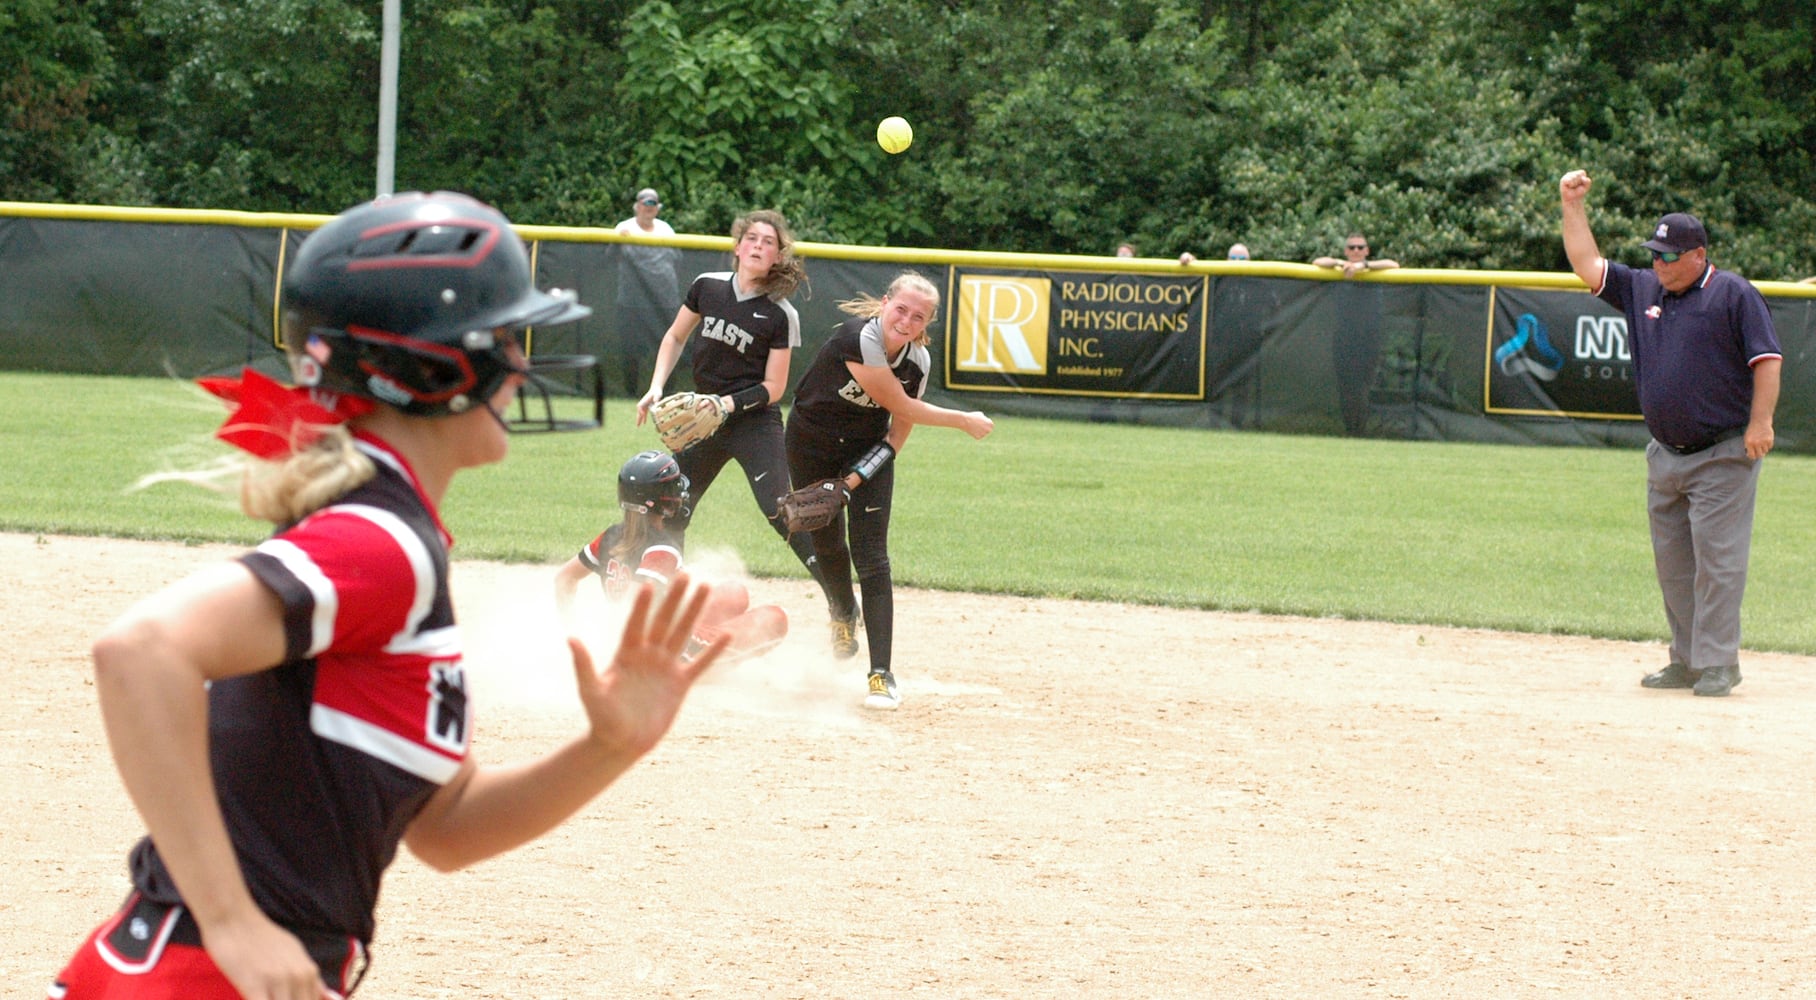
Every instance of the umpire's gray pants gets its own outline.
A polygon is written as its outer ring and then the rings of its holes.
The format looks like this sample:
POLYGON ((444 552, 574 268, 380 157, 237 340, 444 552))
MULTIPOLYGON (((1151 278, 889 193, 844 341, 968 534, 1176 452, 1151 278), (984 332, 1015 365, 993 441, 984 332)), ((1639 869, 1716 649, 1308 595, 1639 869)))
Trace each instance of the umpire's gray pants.
POLYGON ((1657 574, 1671 635, 1670 660, 1698 671, 1719 666, 1737 666, 1741 635, 1740 612, 1745 587, 1760 462, 1747 458, 1744 439, 1738 436, 1693 455, 1679 455, 1652 440, 1647 447, 1649 520, 1657 574))

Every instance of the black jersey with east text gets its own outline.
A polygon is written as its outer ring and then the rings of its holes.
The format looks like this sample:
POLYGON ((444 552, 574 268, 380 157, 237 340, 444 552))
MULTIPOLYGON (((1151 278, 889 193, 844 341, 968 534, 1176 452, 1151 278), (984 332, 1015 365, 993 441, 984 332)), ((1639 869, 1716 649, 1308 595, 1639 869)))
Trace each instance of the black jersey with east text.
POLYGON ((734 272, 701 273, 689 288, 685 301, 686 308, 702 316, 692 366, 696 391, 725 396, 764 382, 770 350, 791 349, 801 344, 798 313, 788 301, 777 301, 759 293, 745 293, 739 288, 734 272))
MULTIPOLYGON (((284 662, 268 670, 213 682, 209 687, 209 748, 218 797, 247 886, 262 910, 277 923, 295 930, 345 934, 370 942, 381 879, 407 827, 430 797, 457 773, 467 753, 470 723, 460 641, 447 582, 449 537, 407 463, 381 440, 361 434, 356 443, 379 470, 367 483, 271 537, 240 560, 283 604, 287 648, 284 662)), ((133 848, 134 884, 152 900, 177 904, 177 890, 149 837, 133 848)))
POLYGON ((893 358, 888 358, 879 321, 856 316, 839 325, 823 346, 797 386, 791 420, 800 422, 817 433, 852 441, 882 441, 890 428, 890 412, 866 394, 851 373, 846 362, 868 366, 889 368, 910 398, 922 398, 930 370, 930 354, 922 344, 909 343, 893 358))

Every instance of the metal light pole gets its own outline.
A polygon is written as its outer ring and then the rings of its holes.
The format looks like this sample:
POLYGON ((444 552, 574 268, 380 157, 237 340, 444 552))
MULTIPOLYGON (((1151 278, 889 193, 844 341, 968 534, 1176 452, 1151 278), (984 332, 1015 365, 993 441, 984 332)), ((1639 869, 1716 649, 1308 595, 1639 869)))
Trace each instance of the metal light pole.
POLYGON ((394 193, 396 111, 398 81, 400 18, 400 0, 383 0, 381 52, 381 72, 378 123, 376 196, 382 196, 394 193))

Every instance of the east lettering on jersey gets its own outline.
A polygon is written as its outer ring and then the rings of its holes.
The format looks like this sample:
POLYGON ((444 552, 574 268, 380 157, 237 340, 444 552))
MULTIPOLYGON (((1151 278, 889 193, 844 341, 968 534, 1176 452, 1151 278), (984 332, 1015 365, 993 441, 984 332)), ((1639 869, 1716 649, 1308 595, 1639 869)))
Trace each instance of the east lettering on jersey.
POLYGON ((792 304, 739 288, 734 272, 707 272, 697 277, 687 292, 685 307, 701 316, 700 341, 693 359, 694 388, 703 393, 729 395, 765 381, 770 351, 798 348, 801 344, 799 317, 792 304))

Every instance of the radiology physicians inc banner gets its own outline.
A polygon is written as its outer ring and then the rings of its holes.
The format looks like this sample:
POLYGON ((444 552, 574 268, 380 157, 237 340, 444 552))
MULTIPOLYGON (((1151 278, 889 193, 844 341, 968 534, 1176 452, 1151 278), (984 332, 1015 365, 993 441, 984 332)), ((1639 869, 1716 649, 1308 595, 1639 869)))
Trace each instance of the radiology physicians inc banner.
POLYGON ((950 271, 943 355, 947 390, 1202 401, 1205 395, 1205 283, 1200 277, 1159 277, 1131 274, 991 270, 954 267, 950 271))
POLYGON ((1498 288, 1492 290, 1486 371, 1483 377, 1486 413, 1604 419, 1640 419, 1624 316, 1588 293, 1498 288))

